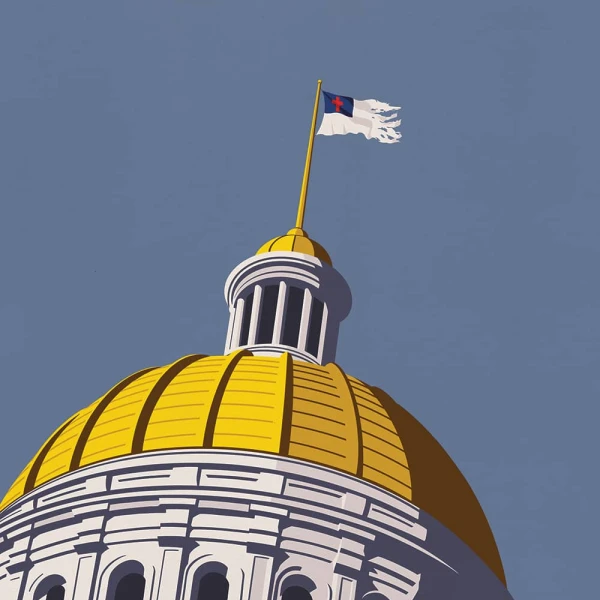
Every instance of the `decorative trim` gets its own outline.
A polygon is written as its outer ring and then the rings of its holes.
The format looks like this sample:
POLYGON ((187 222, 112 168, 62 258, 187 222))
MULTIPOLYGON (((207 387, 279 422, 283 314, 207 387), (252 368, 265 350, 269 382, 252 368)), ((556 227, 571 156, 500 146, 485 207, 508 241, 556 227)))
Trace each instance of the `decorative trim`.
POLYGON ((132 442, 131 453, 134 454, 142 452, 146 433, 149 422, 155 407, 162 394, 168 386, 178 374, 191 364, 207 357, 204 355, 194 354, 180 359, 171 365, 158 380, 152 388, 143 406, 137 422, 132 442))
POLYGON ((34 563, 28 558, 27 558, 22 561, 11 565, 7 565, 6 568, 7 572, 12 575, 18 573, 28 571, 32 567, 34 563))
POLYGON ((176 548, 186 550, 191 550, 199 545, 199 541, 191 539, 192 538, 173 536, 160 536, 157 538, 159 547, 168 548, 176 548))
POLYGON ((340 378, 345 384, 349 393, 355 416, 357 431, 357 457, 356 474, 359 478, 363 476, 363 439, 361 419, 360 417, 358 405, 352 386, 345 372, 335 363, 330 363, 325 367, 332 376, 340 378))
POLYGON ((133 374, 123 380, 111 389, 102 399, 95 408, 85 424, 79 436, 71 460, 69 470, 71 471, 79 469, 84 450, 90 435, 102 414, 115 397, 134 381, 159 367, 152 367, 144 369, 133 374))
POLYGON ((244 346, 242 348, 247 349, 257 356, 279 356, 285 353, 289 353, 295 359, 310 363, 317 365, 319 364, 315 357, 294 347, 281 344, 280 345, 270 344, 256 344, 244 346))
POLYGON ((105 543, 98 541, 94 542, 85 542, 73 545, 77 554, 100 554, 104 552, 108 547, 105 543))
POLYGON ((213 448, 213 443, 216 423, 224 392, 232 373, 239 361, 245 356, 252 356, 252 353, 246 350, 238 350, 225 357, 225 364, 217 380, 217 384, 213 394, 213 398, 211 404, 205 428, 205 433, 203 443, 203 448, 213 448))
POLYGON ((36 487, 36 483, 37 477, 46 457, 53 445, 64 431, 73 421, 75 417, 72 417, 57 430, 44 445, 36 457, 29 471, 24 487, 23 496, 36 487))
POLYGON ((285 353, 281 356, 280 365, 283 370, 284 384, 284 400, 279 453, 285 456, 289 455, 289 448, 291 436, 293 407, 293 362, 292 357, 289 353, 285 353))

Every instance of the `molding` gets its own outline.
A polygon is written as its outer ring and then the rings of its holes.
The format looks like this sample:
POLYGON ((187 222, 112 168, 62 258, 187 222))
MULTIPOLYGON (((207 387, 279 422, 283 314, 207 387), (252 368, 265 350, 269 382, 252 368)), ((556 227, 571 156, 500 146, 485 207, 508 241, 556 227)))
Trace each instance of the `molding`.
POLYGON ((74 549, 77 554, 90 554, 88 553, 100 554, 104 552, 108 547, 105 543, 96 541, 98 542, 87 542, 77 543, 73 545, 74 549))
POLYGON ((313 257, 295 252, 272 252, 252 257, 242 262, 234 269, 226 280, 225 289, 225 299, 228 306, 234 306, 237 299, 251 287, 257 284, 266 285, 283 281, 289 285, 301 283, 305 287, 309 288, 316 298, 330 305, 330 311, 335 312, 337 320, 342 321, 346 318, 350 311, 352 303, 352 295, 347 282, 337 270, 313 257))
POLYGON ((159 536, 157 539, 159 547, 164 548, 174 548, 181 549, 185 551, 190 551, 197 547, 199 543, 198 540, 191 539, 186 537, 185 538, 177 536, 159 536))
POLYGON ((17 563, 6 565, 6 571, 11 575, 27 571, 33 567, 34 563, 28 558, 27 558, 22 561, 17 563))
POLYGON ((298 348, 285 345, 267 344, 250 344, 238 347, 240 348, 251 351, 254 356, 279 356, 285 353, 290 354, 294 359, 313 364, 320 364, 317 358, 304 351, 299 350, 298 348))
MULTIPOLYGON (((79 558, 86 554, 99 559, 99 582, 85 585, 104 585, 107 566, 129 560, 139 561, 149 573, 161 573, 166 549, 181 550, 181 578, 199 555, 224 563, 234 577, 250 576, 256 555, 271 560, 275 572, 259 586, 276 586, 283 571, 300 573, 316 583, 319 593, 331 586, 337 576, 356 582, 361 592, 390 590, 388 600, 413 599, 423 579, 427 581, 426 590, 437 590, 431 598, 444 597, 443 589, 455 589, 463 600, 511 600, 506 588, 484 564, 461 540, 414 505, 364 480, 325 467, 285 457, 254 452, 210 449, 148 452, 126 456, 85 467, 38 487, 11 506, 11 511, 0 513, 0 539, 19 535, 17 551, 26 554, 28 548, 37 548, 32 556, 8 566, 15 553, 14 547, 0 553, 0 598, 11 597, 14 575, 29 571, 28 578, 53 572, 74 586, 79 558), (138 506, 135 511, 124 513, 110 509, 125 504, 138 506), (49 522, 49 515, 71 515, 71 519, 49 522), (43 531, 30 526, 45 519, 47 524, 43 531), (91 534, 99 541, 82 541, 91 534), (144 487, 137 474, 146 478, 144 487), (406 573, 415 575, 407 582, 406 573)), ((182 584, 171 577, 159 585, 169 591, 182 584)), ((261 597, 272 598, 273 589, 262 589, 261 597)), ((86 594, 84 585, 74 593, 86 594)))

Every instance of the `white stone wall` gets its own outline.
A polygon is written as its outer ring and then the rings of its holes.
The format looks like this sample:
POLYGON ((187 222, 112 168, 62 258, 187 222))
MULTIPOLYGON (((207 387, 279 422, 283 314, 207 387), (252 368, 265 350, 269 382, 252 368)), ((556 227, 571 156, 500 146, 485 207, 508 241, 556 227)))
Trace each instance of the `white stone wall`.
POLYGON ((217 567, 225 571, 229 584, 229 600, 279 600, 286 586, 299 584, 308 587, 313 600, 453 600, 511 600, 508 592, 481 560, 453 534, 415 506, 371 484, 336 471, 292 459, 239 451, 198 450, 145 453, 113 460, 76 471, 36 489, 0 513, 0 600, 41 600, 50 581, 64 582, 65 600, 110 600, 115 583, 113 575, 138 570, 146 577, 145 600, 192 600, 196 576, 217 567))

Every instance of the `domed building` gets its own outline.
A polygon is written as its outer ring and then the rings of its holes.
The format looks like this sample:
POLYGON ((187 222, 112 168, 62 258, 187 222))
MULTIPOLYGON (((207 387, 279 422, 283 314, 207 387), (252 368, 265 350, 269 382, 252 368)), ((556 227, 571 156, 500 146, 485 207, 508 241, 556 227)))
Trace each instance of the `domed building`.
POLYGON ((267 243, 233 270, 226 282, 225 296, 230 316, 223 356, 189 355, 165 366, 147 368, 126 378, 54 431, 10 488, 0 506, 0 599, 8 600, 364 600, 509 600, 502 564, 494 538, 480 504, 456 465, 425 428, 382 390, 347 374, 335 361, 339 327, 351 308, 351 291, 324 248, 298 227, 267 243))

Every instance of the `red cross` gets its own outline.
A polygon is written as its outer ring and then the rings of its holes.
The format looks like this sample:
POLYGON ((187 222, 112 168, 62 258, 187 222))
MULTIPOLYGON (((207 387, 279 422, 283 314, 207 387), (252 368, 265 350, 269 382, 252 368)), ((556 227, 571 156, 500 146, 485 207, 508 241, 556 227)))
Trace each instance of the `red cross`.
POLYGON ((332 100, 332 104, 335 105, 336 109, 336 112, 340 112, 340 110, 344 103, 340 100, 339 96, 336 96, 335 100, 332 100))

